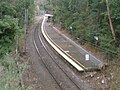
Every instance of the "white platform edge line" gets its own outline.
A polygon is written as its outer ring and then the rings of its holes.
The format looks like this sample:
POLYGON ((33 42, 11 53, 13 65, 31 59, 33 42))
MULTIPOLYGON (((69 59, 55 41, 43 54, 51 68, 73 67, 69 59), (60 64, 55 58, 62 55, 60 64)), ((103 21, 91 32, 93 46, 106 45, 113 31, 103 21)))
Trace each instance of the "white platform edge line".
POLYGON ((44 37, 51 46, 64 58, 71 64, 79 71, 83 71, 85 70, 81 67, 70 58, 66 55, 59 49, 56 47, 58 46, 56 46, 49 40, 44 31, 44 24, 46 17, 44 17, 41 28, 42 32, 42 33, 44 37))

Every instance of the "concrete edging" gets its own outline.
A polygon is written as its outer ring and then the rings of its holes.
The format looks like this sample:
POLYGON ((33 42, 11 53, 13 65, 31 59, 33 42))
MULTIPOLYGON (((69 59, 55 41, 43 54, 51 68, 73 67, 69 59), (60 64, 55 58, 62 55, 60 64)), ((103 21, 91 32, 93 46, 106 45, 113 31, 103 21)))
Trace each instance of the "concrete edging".
POLYGON ((79 71, 84 71, 88 69, 89 68, 87 68, 75 59, 67 53, 59 46, 52 40, 44 30, 44 24, 47 17, 44 16, 44 17, 41 28, 42 32, 43 35, 46 40, 52 47, 55 51, 56 51, 67 61, 79 71))

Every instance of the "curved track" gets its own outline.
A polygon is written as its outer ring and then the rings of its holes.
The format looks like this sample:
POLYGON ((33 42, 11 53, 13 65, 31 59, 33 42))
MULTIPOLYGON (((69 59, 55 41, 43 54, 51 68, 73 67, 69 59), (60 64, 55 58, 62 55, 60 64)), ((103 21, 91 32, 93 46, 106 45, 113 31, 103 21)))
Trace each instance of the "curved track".
MULTIPOLYGON (((53 56, 51 56, 49 52, 48 53, 47 48, 43 42, 39 34, 39 37, 38 35, 38 31, 37 26, 34 32, 34 38, 33 42, 38 53, 40 58, 42 59, 42 61, 50 74, 59 86, 62 90, 68 89, 67 85, 68 86, 72 88, 69 88, 69 90, 71 89, 72 90, 81 90, 80 87, 71 80, 69 76, 68 78, 68 75, 60 68, 56 62, 54 62, 54 60, 53 56), (46 62, 44 58, 43 58, 41 53, 44 53, 40 51, 39 48, 40 42, 41 44, 43 47, 43 48, 47 53, 46 52, 47 56, 46 54, 47 58, 49 56, 50 57, 49 60, 50 60, 51 57, 51 59, 54 63, 55 64, 56 64, 55 68, 56 68, 56 65, 59 69, 58 68, 60 74, 61 71, 62 74, 61 75, 59 74, 61 76, 65 76, 64 79, 65 77, 64 81, 62 78, 57 78, 57 73, 55 76, 55 72, 54 74, 51 68, 50 70, 50 65, 46 62), (37 40, 38 36, 40 41, 39 46, 37 40), (66 82, 67 79, 69 82, 66 82), (63 87, 62 84, 62 83, 64 83, 63 87)), ((39 28, 39 23, 38 26, 39 28)))
POLYGON ((71 73, 71 72, 70 68, 66 66, 65 62, 63 62, 59 59, 63 59, 62 60, 64 59, 59 57, 61 56, 56 56, 54 52, 54 51, 51 50, 49 46, 46 42, 43 36, 42 37, 42 33, 40 29, 41 23, 38 23, 34 31, 34 35, 33 42, 36 50, 39 56, 39 59, 40 57, 47 70, 50 74, 61 90, 92 90, 88 84, 83 83, 83 81, 81 81, 81 79, 76 76, 78 75, 74 75, 74 72, 71 73))
MULTIPOLYGON (((49 57, 48 59, 50 60, 51 57, 52 62, 53 61, 54 61, 53 58, 47 50, 41 38, 40 37, 39 35, 39 39, 40 40, 39 44, 37 38, 38 40, 38 31, 37 26, 34 32, 34 38, 33 42, 37 51, 39 55, 39 56, 44 64, 46 68, 50 74, 56 82, 61 89, 62 90, 68 90, 66 89, 73 90, 82 90, 79 88, 80 87, 76 85, 66 74, 55 62, 51 64, 55 64, 52 68, 52 65, 50 68, 50 64, 48 64, 51 63, 51 62, 47 63, 49 62, 46 62, 45 59, 47 57, 49 57), (45 57, 43 58, 43 57, 42 53, 44 53, 39 50, 39 46, 42 46, 45 52, 46 51, 47 52, 45 57), (59 73, 61 72, 61 75, 59 74, 60 77, 63 77, 61 78, 58 77, 58 73, 56 72, 57 73, 53 72, 53 69, 57 68, 59 73), (64 83, 64 85, 61 84, 64 83)), ((39 23, 38 26, 39 28, 39 23)), ((56 69, 55 71, 57 71, 56 69)))
MULTIPOLYGON (((53 78, 60 88, 62 90, 61 86, 59 84, 52 73, 50 71, 47 65, 44 60, 44 59, 41 54, 41 53, 38 48, 38 45, 36 37, 37 38, 36 36, 38 36, 37 33, 38 35, 39 24, 42 24, 40 23, 39 22, 35 29, 34 34, 33 43, 38 54, 41 59, 47 70, 53 78)), ((42 42, 40 43, 42 44, 42 42)), ((45 46, 43 46, 43 47, 44 47, 45 46)), ((42 46, 42 45, 41 45, 41 46, 42 46)))

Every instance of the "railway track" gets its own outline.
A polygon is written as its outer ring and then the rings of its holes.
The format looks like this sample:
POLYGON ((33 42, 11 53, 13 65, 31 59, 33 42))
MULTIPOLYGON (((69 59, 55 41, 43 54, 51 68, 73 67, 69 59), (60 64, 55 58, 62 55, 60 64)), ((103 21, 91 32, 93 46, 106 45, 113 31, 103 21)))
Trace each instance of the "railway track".
MULTIPOLYGON (((41 23, 37 23, 39 24, 37 25, 34 31, 34 35, 33 42, 36 50, 43 63, 50 74, 53 78, 60 88, 62 90, 68 90, 66 89, 73 90, 86 90, 83 84, 83 83, 78 80, 74 80, 76 79, 74 78, 69 74, 71 73, 66 72, 65 68, 59 64, 56 60, 56 57, 53 56, 50 52, 51 52, 49 47, 48 46, 46 42, 45 44, 45 41, 41 31, 40 28, 41 23), (41 46, 43 50, 38 49, 40 48, 41 46)), ((93 90, 88 86, 86 87, 90 90, 93 90)), ((78 79, 76 76, 75 77, 78 79)))
MULTIPOLYGON (((34 44, 34 30, 38 28, 38 21, 42 20, 41 19, 41 17, 37 17, 37 19, 35 21, 34 25, 32 26, 32 30, 28 36, 26 37, 28 37, 27 40, 27 49, 29 53, 30 57, 29 55, 29 66, 27 71, 29 72, 25 74, 27 75, 24 77, 27 77, 23 80, 25 81, 27 85, 31 86, 33 90, 61 90, 61 89, 53 78, 49 73, 42 61, 37 52, 36 51, 34 44)), ((42 49, 42 46, 41 47, 42 49)))
MULTIPOLYGON (((54 62, 57 66, 59 69, 57 70, 62 71, 64 75, 59 75, 62 76, 67 76, 65 77, 64 78, 64 79, 60 78, 58 78, 56 73, 54 72, 53 71, 48 63, 48 62, 45 61, 46 56, 47 56, 51 57, 49 59, 51 58, 52 61, 54 61, 53 58, 47 50, 46 47, 43 42, 41 38, 40 37, 39 35, 38 37, 38 29, 36 28, 34 32, 34 38, 33 42, 37 52, 39 55, 39 56, 41 59, 46 68, 50 74, 56 82, 60 88, 62 90, 70 89, 68 90, 72 89, 70 90, 82 90, 78 87, 80 86, 78 86, 68 77, 65 72, 64 73, 63 70, 54 62), (48 54, 44 57, 42 57, 42 53, 44 53, 40 51, 38 45, 37 40, 35 39, 39 38, 40 42, 39 40, 39 46, 41 43, 41 47, 43 47, 43 48, 47 53, 45 54, 48 54), (68 82, 66 82, 65 78, 66 79, 67 78, 69 79, 67 81, 70 81, 68 82), (70 85, 68 84, 67 83, 70 83, 70 85), (61 84, 65 83, 64 84, 64 85, 61 84)), ((39 27, 39 23, 38 26, 36 27, 39 27)), ((55 66, 54 68, 56 68, 55 66)))
MULTIPOLYGON (((56 82, 60 88, 62 90, 61 86, 59 84, 56 80, 52 73, 50 71, 43 58, 41 54, 41 53, 38 48, 36 39, 35 39, 38 33, 35 33, 38 31, 39 23, 38 24, 35 29, 34 34, 34 38, 33 43, 38 54, 40 58, 45 66, 47 70, 56 82)), ((43 45, 42 47, 44 47, 43 45)), ((41 44, 42 46, 42 43, 41 44)))

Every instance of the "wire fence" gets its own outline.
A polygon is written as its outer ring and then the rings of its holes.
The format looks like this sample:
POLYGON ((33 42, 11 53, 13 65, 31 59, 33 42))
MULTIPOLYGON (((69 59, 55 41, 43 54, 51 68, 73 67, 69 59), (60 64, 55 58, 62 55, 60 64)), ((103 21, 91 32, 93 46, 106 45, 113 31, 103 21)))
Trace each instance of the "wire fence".
POLYGON ((81 45, 88 44, 92 46, 96 49, 104 54, 105 54, 105 55, 107 59, 111 59, 112 60, 114 58, 118 58, 120 56, 118 54, 120 53, 116 51, 116 52, 111 50, 107 48, 103 48, 100 46, 89 41, 84 39, 78 38, 74 38, 78 40, 81 45))

